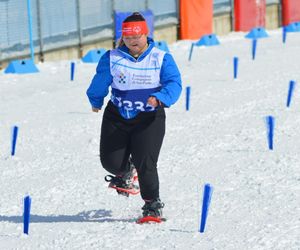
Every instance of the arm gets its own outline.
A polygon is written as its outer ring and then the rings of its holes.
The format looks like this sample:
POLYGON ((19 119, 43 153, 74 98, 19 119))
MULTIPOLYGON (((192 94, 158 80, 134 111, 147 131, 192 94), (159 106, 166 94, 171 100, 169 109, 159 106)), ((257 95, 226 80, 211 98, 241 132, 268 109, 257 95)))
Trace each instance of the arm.
POLYGON ((86 92, 87 95, 92 106, 92 110, 97 113, 102 107, 104 98, 107 96, 109 87, 112 82, 112 77, 110 71, 110 53, 108 50, 101 58, 97 66, 96 73, 94 76, 90 85, 86 92))
POLYGON ((159 102, 163 103, 166 107, 170 107, 173 104, 178 100, 182 90, 181 81, 181 76, 177 66, 171 54, 167 53, 166 53, 164 57, 160 74, 160 81, 162 85, 162 89, 160 91, 153 94, 151 96, 155 97, 159 102))

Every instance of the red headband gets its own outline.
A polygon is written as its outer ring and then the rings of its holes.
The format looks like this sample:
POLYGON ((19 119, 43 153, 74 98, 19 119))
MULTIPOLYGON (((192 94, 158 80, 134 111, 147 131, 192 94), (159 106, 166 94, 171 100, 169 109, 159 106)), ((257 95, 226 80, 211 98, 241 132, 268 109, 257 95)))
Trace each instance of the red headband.
POLYGON ((125 36, 131 36, 135 35, 148 34, 148 30, 147 26, 146 21, 137 21, 135 22, 126 22, 122 24, 122 35, 125 36))

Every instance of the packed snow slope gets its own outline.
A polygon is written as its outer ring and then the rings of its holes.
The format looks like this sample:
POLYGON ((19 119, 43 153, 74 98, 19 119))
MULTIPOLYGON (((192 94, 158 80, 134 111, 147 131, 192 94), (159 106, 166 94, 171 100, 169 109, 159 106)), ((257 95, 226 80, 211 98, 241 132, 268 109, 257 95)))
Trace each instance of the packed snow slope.
POLYGON ((134 222, 141 215, 143 202, 139 196, 126 197, 120 196, 103 181, 107 173, 99 164, 99 141, 102 113, 93 113, 85 93, 97 66, 76 61, 75 81, 70 81, 70 61, 38 63, 39 73, 21 75, 0 73, 0 187, 1 191, 0 214, 0 249, 137 249, 141 250, 168 249, 209 249, 229 250, 260 249, 295 250, 300 248, 300 131, 300 93, 296 86, 290 108, 285 107, 290 79, 300 83, 300 34, 288 34, 287 42, 283 45, 280 30, 269 32, 270 38, 258 40, 256 60, 251 59, 251 41, 244 38, 245 33, 236 33, 220 38, 221 45, 213 47, 195 47, 191 62, 187 59, 192 41, 180 41, 169 46, 182 74, 183 90, 180 100, 167 111, 167 129, 158 165, 162 200, 165 204, 164 214, 168 221, 161 224, 139 225, 134 222), (203 190, 205 183, 211 184, 214 189, 204 234, 198 232, 203 190), (28 194, 32 199, 29 235, 23 235, 23 199, 28 194), (265 116, 275 117, 274 151, 268 149, 265 116), (11 138, 11 128, 14 124, 20 127, 15 156, 10 156, 11 138), (185 90, 186 86, 191 86, 191 102, 190 111, 185 111, 185 90), (233 56, 239 57, 238 79, 233 79, 233 56))

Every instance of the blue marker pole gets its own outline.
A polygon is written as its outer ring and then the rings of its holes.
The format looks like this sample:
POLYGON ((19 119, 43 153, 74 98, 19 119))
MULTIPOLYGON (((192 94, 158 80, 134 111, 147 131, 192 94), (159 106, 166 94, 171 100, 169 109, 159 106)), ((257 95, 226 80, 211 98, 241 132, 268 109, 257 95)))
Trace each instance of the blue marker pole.
POLYGON ((275 121, 274 117, 270 116, 267 116, 266 119, 268 134, 268 146, 270 150, 273 150, 273 143, 274 131, 275 121))
POLYGON ((204 187, 203 199, 202 210, 200 226, 199 232, 202 233, 203 233, 205 229, 206 221, 208 213, 209 205, 210 205, 213 188, 209 185, 211 184, 206 184, 204 187))
POLYGON ((15 125, 12 129, 12 135, 11 150, 11 155, 14 156, 15 154, 16 144, 18 133, 18 127, 16 126, 15 125))
POLYGON ((32 23, 31 6, 31 0, 27 0, 27 11, 28 17, 29 31, 30 47, 31 55, 31 59, 34 63, 34 53, 33 40, 32 23))
POLYGON ((252 41, 252 59, 255 60, 256 53, 257 41, 258 40, 254 39, 252 41))
POLYGON ((189 111, 190 107, 190 97, 191 87, 187 86, 189 87, 186 87, 186 111, 189 111))
POLYGON ((234 57, 233 59, 234 71, 234 79, 238 78, 237 77, 238 69, 238 57, 234 57))
POLYGON ((189 58, 188 60, 191 61, 192 54, 194 45, 194 44, 193 42, 190 49, 189 58))
POLYGON ((73 62, 71 62, 71 81, 75 80, 74 79, 75 65, 75 63, 73 62))
POLYGON ((284 26, 282 29, 283 34, 282 32, 283 38, 283 43, 286 43, 287 34, 286 29, 284 26))
POLYGON ((31 202, 31 198, 28 196, 27 195, 24 199, 24 205, 23 222, 23 226, 24 224, 23 230, 24 234, 27 234, 28 235, 29 230, 30 216, 31 202))
POLYGON ((287 107, 289 107, 291 102, 292 97, 296 82, 294 81, 290 81, 289 86, 287 101, 287 107))

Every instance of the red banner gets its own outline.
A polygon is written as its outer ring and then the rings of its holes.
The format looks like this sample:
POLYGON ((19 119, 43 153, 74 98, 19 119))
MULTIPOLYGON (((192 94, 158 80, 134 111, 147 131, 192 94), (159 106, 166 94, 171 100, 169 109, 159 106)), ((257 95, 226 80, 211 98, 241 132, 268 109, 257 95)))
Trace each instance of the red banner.
POLYGON ((213 26, 213 0, 180 0, 180 33, 181 39, 200 39, 200 37, 204 35, 211 34, 213 26))
POLYGON ((264 27, 265 25, 266 4, 266 0, 235 0, 234 3, 235 26, 235 31, 248 31, 256 27, 264 27))
POLYGON ((289 25, 291 23, 300 21, 300 1, 298 0, 282 0, 282 15, 283 21, 282 19, 283 26, 289 25))

